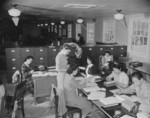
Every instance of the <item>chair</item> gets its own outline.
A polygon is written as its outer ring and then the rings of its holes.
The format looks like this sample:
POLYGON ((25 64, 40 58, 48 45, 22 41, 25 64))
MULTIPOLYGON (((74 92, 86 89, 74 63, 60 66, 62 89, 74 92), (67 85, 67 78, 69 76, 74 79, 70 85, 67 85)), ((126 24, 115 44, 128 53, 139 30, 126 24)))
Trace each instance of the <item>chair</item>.
POLYGON ((13 75, 12 78, 12 83, 20 83, 22 80, 22 76, 20 71, 18 70, 16 70, 13 75))
POLYGON ((3 96, 1 101, 0 112, 0 118, 3 118, 4 117, 5 109, 5 96, 3 96))
MULTIPOLYGON (((66 105, 67 111, 62 117, 65 118, 73 118, 74 113, 78 113, 79 114, 79 118, 82 118, 82 110, 79 108, 67 106, 66 105)), ((60 117, 58 115, 58 104, 59 96, 57 95, 57 91, 55 87, 52 88, 54 93, 54 98, 55 102, 54 100, 55 106, 55 118, 56 118, 60 117)))
MULTIPOLYGON (((5 96, 6 98, 9 97, 13 98, 11 100, 10 106, 13 107, 12 118, 15 118, 16 114, 16 110, 21 110, 22 112, 23 118, 25 118, 24 109, 24 97, 27 90, 26 89, 26 81, 24 81, 24 82, 12 84, 7 84, 3 85, 5 86, 6 94, 5 96)), ((6 105, 8 101, 6 99, 6 105)))

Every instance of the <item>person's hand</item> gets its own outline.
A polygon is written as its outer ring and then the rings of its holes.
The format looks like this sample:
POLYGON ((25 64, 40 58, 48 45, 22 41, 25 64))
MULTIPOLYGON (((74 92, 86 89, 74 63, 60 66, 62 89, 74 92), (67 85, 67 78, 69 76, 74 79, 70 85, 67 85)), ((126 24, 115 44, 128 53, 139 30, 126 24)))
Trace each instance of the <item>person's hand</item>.
POLYGON ((86 74, 82 73, 80 74, 84 77, 86 77, 86 74))
POLYGON ((35 71, 33 70, 31 70, 30 73, 31 74, 35 71))

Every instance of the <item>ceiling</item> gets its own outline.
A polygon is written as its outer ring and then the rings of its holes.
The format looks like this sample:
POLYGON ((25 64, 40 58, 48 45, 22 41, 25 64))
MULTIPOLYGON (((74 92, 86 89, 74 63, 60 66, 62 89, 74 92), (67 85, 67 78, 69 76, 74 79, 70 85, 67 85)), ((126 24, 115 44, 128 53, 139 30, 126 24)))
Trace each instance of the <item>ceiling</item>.
POLYGON ((33 18, 41 20, 50 19, 57 19, 55 18, 62 20, 70 20, 75 19, 79 17, 86 18, 93 18, 109 17, 113 17, 113 14, 115 14, 117 9, 121 9, 123 14, 127 15, 132 14, 141 13, 150 14, 150 0, 7 0, 3 6, 6 10, 10 9, 12 7, 11 4, 15 4, 17 5, 16 7, 21 10, 21 14, 20 18, 26 18, 28 19, 33 18), (96 5, 96 6, 89 8, 77 8, 63 7, 68 4, 87 4, 96 5))

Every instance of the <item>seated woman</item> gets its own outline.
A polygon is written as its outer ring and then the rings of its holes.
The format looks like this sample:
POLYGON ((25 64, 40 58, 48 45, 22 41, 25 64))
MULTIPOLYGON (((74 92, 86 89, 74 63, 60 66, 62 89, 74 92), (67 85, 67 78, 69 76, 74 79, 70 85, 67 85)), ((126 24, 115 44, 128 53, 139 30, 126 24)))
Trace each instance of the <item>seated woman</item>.
POLYGON ((129 78, 127 74, 123 71, 122 70, 122 66, 120 64, 116 63, 114 63, 112 67, 113 69, 112 73, 106 77, 106 80, 110 82, 112 82, 119 88, 127 88, 129 83, 129 78), (115 80, 112 80, 113 79, 115 80))
POLYGON ((141 103, 139 107, 139 111, 144 112, 150 114, 150 83, 143 79, 143 75, 139 72, 134 72, 131 76, 133 84, 127 88, 125 89, 120 89, 118 92, 118 94, 131 94, 136 93, 136 96, 131 96, 132 99, 137 99, 135 100, 141 103))
MULTIPOLYGON (((96 107, 93 107, 91 102, 86 99, 88 98, 82 97, 77 95, 76 90, 78 89, 82 89, 86 87, 86 84, 84 80, 84 77, 80 77, 76 76, 78 72, 78 70, 77 66, 75 66, 73 67, 68 69, 66 76, 65 74, 64 87, 66 101, 66 105, 69 106, 81 108, 82 110, 83 115, 87 116, 92 114, 89 113, 93 113, 96 109, 96 107)), ((99 118, 104 118, 103 113, 100 113, 100 114, 99 118)), ((95 118, 94 116, 93 118, 95 118)))
POLYGON ((85 67, 80 67, 80 69, 84 69, 85 71, 85 73, 81 73, 82 75, 88 79, 93 79, 91 78, 97 74, 97 70, 93 62, 93 60, 91 56, 88 56, 87 59, 87 66, 85 67))
POLYGON ((27 58, 26 56, 26 60, 25 58, 23 65, 22 63, 21 70, 22 78, 23 80, 21 81, 27 81, 27 86, 32 94, 33 94, 33 85, 32 74, 34 71, 30 66, 30 65, 33 61, 33 56, 28 56, 27 58))
POLYGON ((101 65, 100 66, 100 70, 102 71, 107 75, 108 75, 110 71, 109 68, 110 70, 109 66, 109 62, 112 62, 113 60, 113 56, 112 54, 111 56, 109 51, 105 51, 105 55, 100 58, 100 60, 99 60, 101 65))

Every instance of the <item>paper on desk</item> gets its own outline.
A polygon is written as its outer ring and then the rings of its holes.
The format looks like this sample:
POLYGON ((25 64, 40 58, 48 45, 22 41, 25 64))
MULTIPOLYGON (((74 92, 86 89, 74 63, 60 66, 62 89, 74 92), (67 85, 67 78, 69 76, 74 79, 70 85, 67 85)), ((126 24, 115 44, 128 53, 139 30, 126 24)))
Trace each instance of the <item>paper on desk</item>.
POLYGON ((86 86, 89 87, 93 87, 97 86, 97 84, 93 82, 87 82, 86 86))
POLYGON ((124 115, 119 118, 135 118, 133 117, 128 115, 124 115))
POLYGON ((112 89, 114 90, 111 90, 109 91, 115 94, 120 90, 118 89, 112 89))
POLYGON ((119 103, 122 103, 120 102, 122 101, 117 98, 113 96, 105 98, 101 98, 99 99, 101 103, 102 102, 104 105, 108 106, 111 105, 115 105, 119 103))
POLYGON ((54 66, 50 66, 46 68, 50 69, 54 69, 56 67, 54 66))
POLYGON ((94 91, 92 92, 88 95, 88 99, 91 100, 99 100, 101 98, 105 98, 106 94, 106 92, 98 91, 94 91))
POLYGON ((82 89, 86 92, 89 92, 101 90, 98 86, 93 86, 95 87, 90 87, 84 88, 82 89))

